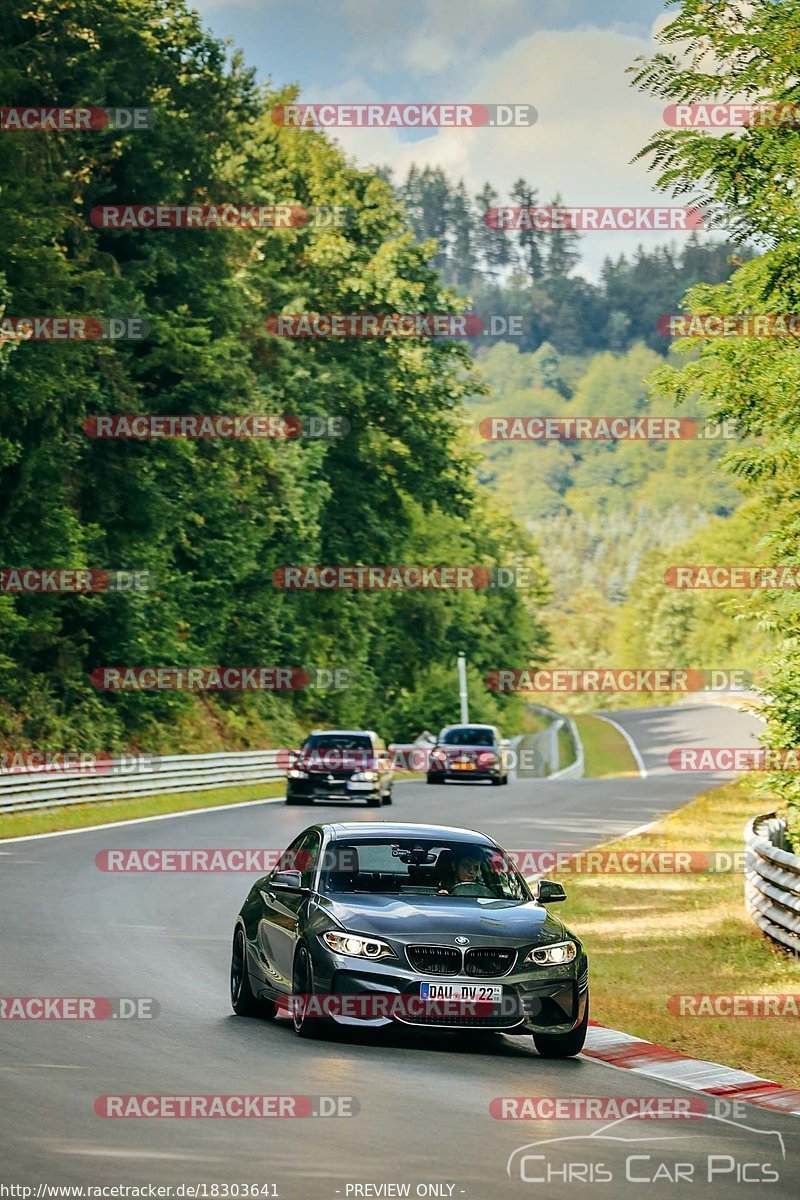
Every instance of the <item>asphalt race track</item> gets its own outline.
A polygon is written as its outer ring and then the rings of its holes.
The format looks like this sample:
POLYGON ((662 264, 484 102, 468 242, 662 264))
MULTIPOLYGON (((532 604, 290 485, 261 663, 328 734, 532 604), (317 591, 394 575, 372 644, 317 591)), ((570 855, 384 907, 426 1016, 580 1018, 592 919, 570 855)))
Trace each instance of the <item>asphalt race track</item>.
MULTIPOLYGON (((433 1195, 485 1200, 498 1196, 573 1197, 588 1194, 592 1177, 602 1196, 641 1197, 764 1195, 783 1198, 800 1196, 796 1117, 747 1107, 746 1127, 715 1121, 629 1121, 609 1133, 636 1141, 586 1140, 596 1123, 499 1121, 489 1116, 489 1101, 498 1096, 686 1096, 683 1090, 584 1058, 562 1061, 540 1060, 529 1039, 399 1031, 391 1035, 338 1033, 331 1041, 300 1041, 285 1021, 270 1023, 233 1017, 227 1000, 230 939, 234 916, 252 880, 245 874, 109 875, 94 865, 97 851, 117 847, 282 847, 311 820, 376 818, 373 809, 319 806, 316 811, 273 803, 0 844, 2 883, 2 995, 155 997, 161 1008, 156 1020, 4 1021, 0 1024, 0 1149, 6 1182, 21 1184, 197 1184, 248 1184, 272 1184, 280 1200, 332 1200, 349 1196, 433 1195), (109 1119, 94 1115, 94 1101, 106 1094, 272 1093, 356 1097, 357 1116, 283 1119, 109 1119), (532 1141, 569 1136, 581 1140, 546 1147, 551 1183, 535 1183, 542 1160, 509 1156, 532 1141), (726 1173, 706 1183, 707 1155, 728 1155, 726 1173), (777 1182, 754 1183, 765 1165, 780 1175, 777 1182), (585 1179, 560 1182, 580 1162, 585 1179), (680 1163, 684 1182, 673 1182, 680 1163)), ((666 765, 666 752, 676 745, 739 746, 754 741, 757 721, 733 709, 700 705, 615 714, 643 754, 647 778, 512 783, 507 786, 398 784, 387 818, 461 824, 483 829, 512 848, 573 849, 637 828, 724 778, 676 774, 666 765)))

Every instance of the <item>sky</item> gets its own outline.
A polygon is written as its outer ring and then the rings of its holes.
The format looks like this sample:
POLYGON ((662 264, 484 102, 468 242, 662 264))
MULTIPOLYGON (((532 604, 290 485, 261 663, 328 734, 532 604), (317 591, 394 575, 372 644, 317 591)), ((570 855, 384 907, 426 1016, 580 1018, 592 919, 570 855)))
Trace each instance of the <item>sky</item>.
MULTIPOLYGON (((359 165, 386 164, 402 179, 411 163, 442 167, 453 179, 462 179, 473 194, 488 180, 502 196, 520 175, 538 189, 541 204, 560 192, 565 204, 576 206, 678 204, 653 188, 646 163, 631 164, 631 159, 662 124, 662 104, 633 88, 625 69, 639 56, 654 53, 653 33, 670 18, 662 0, 400 0, 193 0, 209 30, 240 48, 263 82, 299 84, 305 102, 422 102, 529 103, 539 111, 536 124, 528 128, 455 128, 430 131, 340 128, 329 132, 359 165)), ((669 239, 664 233, 593 232, 583 235, 581 273, 594 278, 607 255, 628 254, 642 241, 650 248, 669 239)))

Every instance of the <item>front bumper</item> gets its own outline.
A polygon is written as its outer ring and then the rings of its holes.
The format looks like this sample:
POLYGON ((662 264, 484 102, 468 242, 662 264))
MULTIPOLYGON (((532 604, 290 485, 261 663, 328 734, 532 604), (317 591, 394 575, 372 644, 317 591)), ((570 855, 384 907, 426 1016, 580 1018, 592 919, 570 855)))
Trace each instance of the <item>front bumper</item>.
POLYGON ((308 800, 359 801, 374 797, 380 794, 380 781, 353 783, 347 778, 329 780, 326 775, 319 777, 312 776, 303 780, 286 778, 286 797, 300 798, 308 800))
POLYGON ((582 951, 571 964, 547 967, 518 963, 507 975, 492 977, 426 975, 411 969, 402 958, 387 958, 377 961, 366 961, 330 952, 316 940, 318 945, 310 948, 314 974, 314 990, 317 995, 365 999, 364 1007, 371 1013, 382 1008, 378 997, 387 996, 386 1015, 364 1016, 351 1015, 362 1006, 331 1003, 330 1016, 337 1024, 360 1027, 385 1027, 395 1023, 420 1028, 496 1030, 512 1034, 529 1033, 566 1034, 583 1021, 588 1001, 588 969, 586 956, 582 951), (441 984, 496 985, 502 986, 502 1003, 497 1006, 481 1005, 476 1015, 447 1012, 426 1017, 419 987, 422 982, 441 984))
POLYGON ((439 767, 433 766, 429 767, 429 774, 439 781, 456 780, 460 782, 479 781, 491 781, 502 776, 502 768, 498 765, 492 767, 467 769, 457 769, 450 766, 446 767, 439 767))

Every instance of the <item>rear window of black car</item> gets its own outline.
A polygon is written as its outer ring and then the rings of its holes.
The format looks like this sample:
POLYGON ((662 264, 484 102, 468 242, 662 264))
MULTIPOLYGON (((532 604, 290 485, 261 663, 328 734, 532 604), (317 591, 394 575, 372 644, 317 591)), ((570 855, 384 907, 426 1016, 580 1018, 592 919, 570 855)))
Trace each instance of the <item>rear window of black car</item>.
POLYGON ((447 745, 468 746, 494 746, 494 735, 492 729, 469 727, 461 727, 446 732, 442 738, 442 743, 447 745))

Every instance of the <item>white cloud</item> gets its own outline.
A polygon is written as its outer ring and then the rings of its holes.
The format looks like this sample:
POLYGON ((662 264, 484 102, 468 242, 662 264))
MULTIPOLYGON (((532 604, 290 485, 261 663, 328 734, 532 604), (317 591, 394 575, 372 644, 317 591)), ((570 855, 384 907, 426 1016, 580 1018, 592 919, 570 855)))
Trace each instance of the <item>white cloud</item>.
MULTIPOLYGON (((645 163, 629 163, 661 123, 662 104, 632 88, 626 70, 637 55, 653 52, 648 39, 597 29, 540 32, 526 38, 488 64, 465 87, 466 95, 442 97, 488 103, 533 103, 540 115, 533 128, 488 129, 443 129, 420 143, 403 141, 396 131, 373 129, 339 129, 335 133, 342 146, 362 163, 389 163, 401 177, 412 162, 440 166, 451 175, 463 178, 473 193, 488 179, 502 193, 521 175, 537 186, 543 204, 560 192, 566 205, 668 204, 671 199, 653 191, 645 163)), ((596 270, 605 255, 628 251, 642 239, 663 240, 658 234, 635 235, 609 233, 584 236, 583 251, 591 270, 596 270)), ((336 99, 351 98, 351 91, 338 87, 336 99)), ((353 99, 372 98, 362 94, 353 99)))

